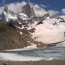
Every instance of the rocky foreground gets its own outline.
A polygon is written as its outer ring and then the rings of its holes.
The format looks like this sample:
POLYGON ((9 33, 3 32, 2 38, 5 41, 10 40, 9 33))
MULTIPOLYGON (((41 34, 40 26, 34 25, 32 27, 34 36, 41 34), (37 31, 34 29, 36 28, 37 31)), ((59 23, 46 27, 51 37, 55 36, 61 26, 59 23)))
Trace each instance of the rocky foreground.
POLYGON ((54 60, 50 61, 30 61, 22 62, 14 61, 16 62, 12 61, 0 61, 0 65, 65 65, 65 60, 54 60))

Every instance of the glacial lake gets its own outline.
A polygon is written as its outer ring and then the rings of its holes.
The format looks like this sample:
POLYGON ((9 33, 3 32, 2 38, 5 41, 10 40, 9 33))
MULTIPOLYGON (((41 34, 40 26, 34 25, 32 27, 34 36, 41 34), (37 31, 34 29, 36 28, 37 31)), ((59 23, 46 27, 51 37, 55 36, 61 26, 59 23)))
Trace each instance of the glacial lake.
POLYGON ((16 51, 14 50, 14 51, 0 51, 0 60, 11 60, 11 61, 18 61, 19 60, 19 61, 25 61, 26 60, 27 61, 27 60, 30 61, 31 60, 34 61, 35 60, 36 61, 36 60, 53 60, 53 59, 57 59, 57 60, 65 60, 65 47, 62 46, 59 46, 59 47, 47 47, 47 48, 38 48, 38 49, 31 49, 31 50, 18 50, 16 51), (35 59, 37 59, 35 60, 35 59), (17 60, 16 60, 17 59, 17 60))

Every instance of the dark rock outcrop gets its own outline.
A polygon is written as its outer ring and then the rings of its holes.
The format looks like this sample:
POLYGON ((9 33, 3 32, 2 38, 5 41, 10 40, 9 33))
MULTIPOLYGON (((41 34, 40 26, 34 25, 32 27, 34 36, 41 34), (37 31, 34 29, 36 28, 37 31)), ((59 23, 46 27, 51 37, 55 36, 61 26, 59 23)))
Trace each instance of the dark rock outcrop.
POLYGON ((33 6, 32 8, 28 2, 22 9, 22 13, 24 13, 29 17, 34 17, 35 15, 33 8, 33 6))
POLYGON ((8 13, 9 12, 7 4, 4 9, 4 11, 8 13))
POLYGON ((3 12, 2 13, 2 19, 1 17, 2 21, 6 21, 6 17, 4 12, 9 13, 8 6, 6 5, 3 12))
POLYGON ((6 25, 7 24, 4 24, 0 26, 0 50, 15 49, 18 48, 23 48, 29 45, 29 44, 25 38, 24 39, 24 35, 23 38, 17 31, 17 30, 11 27, 6 25))

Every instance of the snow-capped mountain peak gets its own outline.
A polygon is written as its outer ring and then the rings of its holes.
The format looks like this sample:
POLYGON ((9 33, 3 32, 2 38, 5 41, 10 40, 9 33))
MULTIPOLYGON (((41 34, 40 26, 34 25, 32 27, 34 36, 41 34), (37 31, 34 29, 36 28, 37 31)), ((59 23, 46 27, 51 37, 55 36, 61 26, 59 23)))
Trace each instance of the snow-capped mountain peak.
POLYGON ((8 21, 13 20, 15 21, 17 19, 17 15, 12 11, 9 10, 7 5, 6 7, 5 5, 4 11, 2 13, 2 20, 6 22, 10 22, 8 21))
POLYGON ((34 10, 33 9, 29 3, 28 3, 24 6, 23 6, 22 10, 19 14, 18 12, 17 14, 12 11, 8 9, 8 6, 5 7, 3 12, 2 15, 2 20, 9 26, 15 28, 17 33, 19 33, 20 36, 22 41, 23 42, 25 38, 25 44, 27 44, 23 46, 27 47, 25 46, 30 46, 35 45, 36 49, 38 47, 42 47, 54 44, 56 45, 58 43, 64 42, 65 38, 65 32, 64 34, 65 30, 65 23, 63 19, 64 18, 62 18, 58 16, 57 16, 53 15, 55 16, 50 16, 50 14, 48 13, 43 16, 39 17, 35 16, 34 10), (27 42, 28 41, 30 42, 27 42))
POLYGON ((27 2, 25 6, 23 6, 22 11, 22 13, 25 13, 30 19, 30 17, 34 17, 35 15, 33 8, 34 7, 30 7, 32 6, 28 3, 27 2))

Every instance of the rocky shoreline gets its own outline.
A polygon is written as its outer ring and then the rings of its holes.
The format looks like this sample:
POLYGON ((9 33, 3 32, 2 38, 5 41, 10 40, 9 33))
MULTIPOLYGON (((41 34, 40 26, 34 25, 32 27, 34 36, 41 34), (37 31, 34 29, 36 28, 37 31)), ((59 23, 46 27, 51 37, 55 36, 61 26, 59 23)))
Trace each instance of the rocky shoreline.
POLYGON ((40 61, 0 61, 0 65, 65 65, 65 60, 53 60, 47 61, 43 60, 45 61, 42 60, 40 61))

